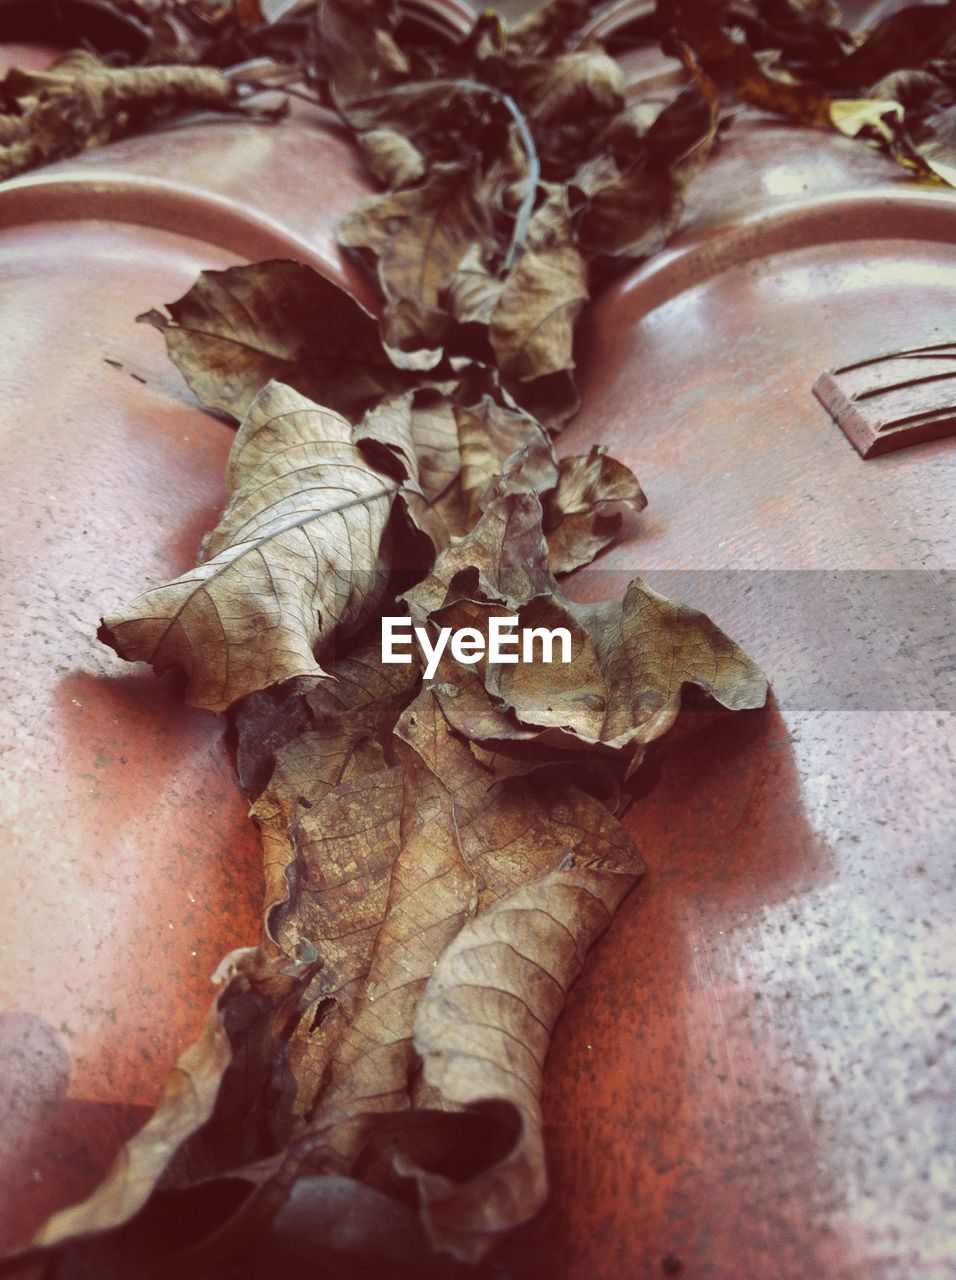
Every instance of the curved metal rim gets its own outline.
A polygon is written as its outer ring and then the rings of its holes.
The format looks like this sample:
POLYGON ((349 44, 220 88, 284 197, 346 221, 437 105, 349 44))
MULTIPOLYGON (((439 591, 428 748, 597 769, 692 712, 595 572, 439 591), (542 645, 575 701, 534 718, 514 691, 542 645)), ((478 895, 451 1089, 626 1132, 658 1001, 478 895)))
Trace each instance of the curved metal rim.
POLYGON ((604 8, 602 12, 593 16, 581 30, 578 45, 591 37, 604 40, 632 22, 652 16, 656 11, 656 0, 620 0, 604 8))
POLYGON ((865 239, 918 240, 956 245, 956 199, 947 192, 882 190, 819 196, 805 201, 747 215, 729 223, 719 224, 685 243, 664 250, 606 292, 597 305, 603 308, 613 299, 640 303, 639 317, 646 315, 669 301, 729 269, 769 255, 826 244, 849 243, 865 239), (904 211, 917 216, 905 222, 900 216, 904 211))
POLYGON ((131 224, 180 235, 223 249, 249 261, 285 256, 310 265, 357 297, 365 305, 374 304, 364 276, 344 258, 302 238, 271 217, 240 203, 158 178, 128 174, 104 169, 82 174, 33 174, 14 179, 0 186, 0 229, 40 223, 98 220, 131 224))
POLYGON ((451 35, 466 36, 475 23, 477 15, 463 0, 402 0, 399 10, 411 17, 420 15, 447 29, 451 35))

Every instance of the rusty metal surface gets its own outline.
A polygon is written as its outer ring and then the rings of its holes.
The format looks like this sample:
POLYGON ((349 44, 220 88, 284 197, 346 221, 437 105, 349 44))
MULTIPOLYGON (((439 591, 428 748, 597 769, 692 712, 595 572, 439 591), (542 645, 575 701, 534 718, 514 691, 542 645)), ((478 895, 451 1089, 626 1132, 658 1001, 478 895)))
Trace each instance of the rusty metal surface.
MULTIPOLYGON (((952 1272, 952 1168, 945 1147, 952 1105, 951 1038, 953 711, 942 690, 951 629, 953 442, 926 443, 864 464, 811 392, 818 373, 888 351, 951 340, 956 288, 956 207, 948 195, 915 187, 890 161, 852 143, 741 113, 692 190, 673 245, 596 300, 582 338, 583 411, 560 442, 569 454, 600 440, 637 470, 651 505, 577 592, 608 595, 634 574, 707 610, 776 677, 771 711, 699 730, 671 751, 629 820, 650 869, 573 990, 549 1060, 545 1101, 554 1192, 547 1208, 488 1268, 500 1280, 641 1280, 679 1274, 697 1280, 940 1280, 952 1272)), ((368 188, 347 145, 298 114, 285 125, 193 126, 119 144, 0 189, 3 373, 5 614, 3 744, 16 825, 2 846, 8 899, 0 1025, 0 1084, 11 1098, 0 1139, 4 1243, 25 1239, 47 1211, 84 1193, 155 1098, 169 1064, 202 1022, 219 953, 257 933, 260 852, 213 717, 184 711, 175 684, 130 672, 92 639, 100 611, 188 563, 219 502, 230 430, 196 409, 153 332, 130 323, 136 312, 182 293, 201 267, 287 252, 354 282, 332 243, 334 223, 368 188)), ((640 74, 667 78, 658 54, 640 74)))

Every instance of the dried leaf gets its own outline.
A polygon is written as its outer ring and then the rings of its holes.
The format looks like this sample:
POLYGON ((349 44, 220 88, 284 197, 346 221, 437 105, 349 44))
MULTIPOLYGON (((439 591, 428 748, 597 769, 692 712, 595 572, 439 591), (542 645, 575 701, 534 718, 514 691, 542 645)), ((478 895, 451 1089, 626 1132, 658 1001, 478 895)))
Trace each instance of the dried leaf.
POLYGON ((710 0, 675 0, 669 7, 676 35, 682 46, 690 50, 701 67, 721 85, 726 84, 744 101, 806 124, 825 126, 829 123, 829 95, 820 85, 798 81, 786 73, 776 73, 760 60, 735 29, 730 30, 729 6, 726 0, 715 4, 710 0))
POLYGON ((389 0, 323 0, 318 7, 318 36, 319 70, 328 82, 333 100, 341 110, 357 99, 380 92, 405 78, 409 70, 408 62, 391 34, 397 20, 396 6, 389 0))
POLYGON ((828 70, 828 78, 836 80, 845 87, 863 89, 894 71, 919 67, 931 60, 951 58, 956 51, 956 15, 949 5, 913 4, 888 15, 873 28, 853 51, 835 67, 828 70))
MULTIPOLYGON (((484 685, 521 727, 545 730, 544 741, 570 748, 592 747, 641 753, 644 746, 670 729, 679 711, 683 686, 693 683, 731 711, 763 706, 768 686, 760 670, 702 613, 659 596, 638 579, 630 583, 622 601, 585 606, 566 600, 549 572, 542 528, 542 509, 537 495, 508 490, 507 478, 471 533, 439 556, 429 577, 404 595, 414 618, 430 617, 441 626, 477 628, 487 639, 491 617, 517 616, 520 629, 564 627, 570 635, 570 661, 503 664, 477 663, 484 685)), ((502 722, 502 737, 511 738, 511 719, 502 722)), ((497 736, 486 726, 480 736, 484 741, 497 736)), ((617 482, 626 488, 628 481, 614 469, 617 482)))
POLYGON ((454 409, 458 431, 461 493, 466 505, 469 529, 480 516, 493 484, 508 468, 509 461, 516 463, 510 486, 543 493, 553 488, 558 481, 558 469, 550 441, 538 423, 528 415, 502 407, 486 395, 479 405, 454 409))
POLYGON ((404 350, 435 346, 443 337, 449 318, 442 305, 442 296, 471 245, 488 235, 487 220, 475 196, 474 172, 470 166, 435 164, 421 186, 391 194, 372 197, 343 219, 339 233, 340 242, 347 247, 366 249, 377 261, 378 279, 387 304, 385 332, 388 345, 404 350))
MULTIPOLYGON (((283 1029, 312 971, 309 964, 291 964, 287 959, 269 959, 253 948, 233 952, 222 960, 215 981, 226 983, 209 1014, 201 1038, 181 1056, 168 1081, 156 1110, 145 1126, 127 1142, 104 1181, 86 1201, 53 1215, 33 1240, 36 1246, 52 1246, 80 1235, 104 1231, 128 1222, 143 1206, 163 1176, 168 1184, 170 1163, 183 1159, 187 1144, 194 1160, 193 1176, 201 1176, 202 1149, 215 1129, 220 1155, 239 1164, 245 1158, 243 1126, 263 1121, 262 1101, 282 1067, 283 1029)), ((278 1109, 265 1123, 277 1123, 278 1109)), ((287 1132, 278 1137, 279 1147, 289 1137, 287 1132)))
MULTIPOLYGON (((402 791, 400 771, 390 767, 384 750, 400 713, 413 695, 420 675, 417 665, 383 665, 378 642, 330 665, 336 684, 313 681, 308 691, 299 694, 308 713, 308 727, 270 752, 271 775, 251 811, 263 838, 265 878, 264 915, 267 935, 290 957, 317 947, 321 966, 308 996, 322 1016, 312 1016, 293 1038, 291 1051, 299 1084, 298 1110, 306 1110, 317 1090, 328 1054, 343 1019, 348 1016, 351 983, 367 969, 365 952, 384 913, 384 900, 397 847, 402 791)), ((263 714, 256 705, 246 704, 237 716, 240 741, 258 733, 263 714)))
POLYGON ((703 613, 663 598, 637 579, 630 583, 622 601, 589 606, 563 602, 559 593, 534 599, 518 610, 520 627, 566 626, 572 635, 572 661, 545 667, 537 663, 486 668, 485 686, 511 708, 520 723, 550 729, 551 737, 620 749, 646 745, 666 732, 677 719, 684 685, 697 685, 721 705, 734 711, 764 706, 768 684, 759 669, 703 613))
POLYGON ((609 116, 622 109, 625 99, 624 79, 619 63, 598 49, 561 54, 557 57, 521 64, 514 69, 521 81, 521 100, 533 125, 550 125, 571 120, 586 119, 591 126, 596 126, 602 116, 609 116))
POLYGON ((956 187, 956 107, 951 106, 944 110, 928 115, 922 126, 915 135, 914 146, 921 160, 935 175, 951 187, 956 187))
POLYGON ((551 580, 547 566, 547 548, 541 525, 541 502, 535 493, 508 491, 489 503, 478 522, 467 536, 455 542, 439 555, 430 574, 403 595, 413 617, 422 622, 443 606, 453 583, 460 578, 486 599, 514 607, 546 589, 551 580))
POLYGON ((595 805, 569 785, 552 809, 554 852, 564 849, 560 864, 537 880, 512 892, 464 927, 439 960, 416 1012, 413 1043, 421 1056, 424 1082, 448 1105, 489 1113, 497 1104, 514 1111, 517 1134, 511 1149, 465 1184, 405 1165, 416 1177, 423 1200, 423 1217, 435 1245, 467 1261, 476 1262, 507 1232, 533 1216, 547 1197, 547 1182, 540 1095, 550 1035, 587 954, 643 868, 638 853, 606 812, 598 818, 595 805))
POLYGON ((574 367, 573 346, 574 325, 589 294, 584 259, 574 240, 566 194, 561 191, 552 194, 531 221, 526 248, 508 277, 490 321, 489 338, 502 374, 521 403, 533 408, 533 389, 517 388, 515 384, 531 383, 555 374, 567 376, 574 367))
POLYGON ((272 781, 251 812, 263 832, 268 920, 271 935, 285 954, 294 956, 315 947, 321 966, 309 990, 310 1011, 291 1043, 291 1059, 298 1086, 296 1109, 302 1115, 313 1107, 334 1050, 353 1017, 378 934, 386 915, 395 860, 399 853, 403 789, 402 769, 387 766, 380 747, 353 715, 338 725, 323 724, 322 730, 304 735, 280 751, 272 781))
POLYGON ((387 127, 405 137, 436 162, 471 162, 474 158, 473 135, 485 120, 496 96, 474 82, 437 76, 426 79, 409 79, 382 91, 374 91, 339 106, 343 118, 354 131, 360 133, 387 127))
POLYGON ((402 390, 409 379, 393 367, 381 344, 376 321, 352 297, 308 266, 283 259, 269 261, 204 273, 183 297, 167 306, 169 318, 154 310, 139 318, 164 332, 169 354, 198 398, 207 406, 241 419, 264 386, 271 380, 284 382, 315 401, 354 418, 382 395, 402 390))
POLYGON ((833 126, 841 133, 849 137, 855 137, 861 134, 876 135, 890 141, 896 137, 897 131, 892 125, 902 120, 905 111, 899 102, 874 99, 835 99, 830 102, 830 116, 833 126))
POLYGON ((420 482, 405 483, 401 489, 404 504, 413 525, 425 535, 436 550, 448 545, 452 537, 465 531, 467 524, 458 478, 461 463, 453 408, 448 401, 424 391, 414 397, 410 394, 384 400, 366 415, 357 433, 356 440, 371 461, 390 474, 397 474, 402 478, 420 476, 420 482))
POLYGON ((257 397, 240 429, 230 455, 228 477, 229 503, 206 545, 204 562, 172 583, 142 594, 125 612, 105 618, 99 635, 127 660, 149 661, 159 673, 177 667, 189 675, 188 701, 220 712, 245 695, 299 675, 324 674, 312 651, 339 627, 355 627, 375 604, 374 593, 383 586, 383 538, 397 485, 368 464, 353 442, 351 425, 341 416, 316 405, 288 387, 273 382, 257 397))
MULTIPOLYGON (((434 1244, 470 1261, 481 1256, 499 1233, 532 1215, 543 1200, 546 1184, 540 1129, 540 1068, 566 988, 586 950, 642 867, 633 845, 599 803, 570 786, 552 791, 543 777, 496 782, 449 726, 432 691, 424 691, 403 716, 397 732, 407 745, 401 851, 395 863, 387 917, 377 936, 363 998, 328 1072, 328 1085, 310 1125, 322 1138, 323 1162, 335 1169, 352 1170, 374 1131, 376 1116, 418 1108, 453 1108, 499 1102, 518 1110, 520 1138, 515 1148, 454 1188, 405 1157, 403 1172, 417 1178, 427 1206, 423 1219, 434 1244), (494 1071, 478 1064, 478 1023, 483 1022, 494 1071), (446 1057, 460 1062, 461 1071, 442 1070, 446 1057), (418 1083, 417 1053, 421 1055, 424 1084, 418 1083), (471 1062, 462 1049, 470 1042, 471 1062)), ((402 1149, 402 1125, 391 1124, 390 1139, 402 1149)))
MULTIPOLYGON (((636 478, 627 466, 608 456, 603 446, 593 446, 588 455, 561 459, 556 489, 547 496, 544 506, 544 518, 550 570, 556 574, 567 573, 588 563, 616 537, 622 522, 621 505, 640 513, 648 502, 636 478)), ((540 492, 552 486, 537 486, 540 492)))
POLYGON ((130 68, 110 68, 90 53, 81 50, 64 56, 47 72, 27 72, 12 68, 0 83, 0 109, 23 121, 16 133, 8 126, 0 144, 0 180, 8 179, 36 167, 103 144, 178 111, 202 109, 236 110, 239 104, 234 86, 224 74, 210 67, 159 66, 130 68))
POLYGON ((379 128, 358 135, 356 140, 361 150, 366 165, 378 180, 388 187, 399 188, 419 181, 425 174, 425 164, 423 156, 414 143, 393 129, 379 128))
POLYGON ((608 130, 609 142, 616 143, 620 160, 616 162, 609 156, 600 156, 576 173, 574 183, 587 197, 587 205, 580 219, 578 230, 581 244, 589 253, 614 257, 640 258, 660 250, 676 229, 683 209, 684 189, 706 159, 716 136, 719 105, 713 86, 697 71, 698 83, 688 87, 663 109, 638 139, 631 111, 608 130))
POLYGON ((601 0, 549 0, 544 4, 529 12, 519 21, 509 28, 507 35, 508 52, 513 56, 519 57, 546 56, 555 54, 564 48, 569 37, 585 23, 592 11, 600 6, 601 0))
POLYGON ((489 325, 501 296, 505 282, 490 273, 483 263, 482 247, 478 245, 472 245, 455 270, 448 285, 448 300, 451 313, 460 323, 489 325))

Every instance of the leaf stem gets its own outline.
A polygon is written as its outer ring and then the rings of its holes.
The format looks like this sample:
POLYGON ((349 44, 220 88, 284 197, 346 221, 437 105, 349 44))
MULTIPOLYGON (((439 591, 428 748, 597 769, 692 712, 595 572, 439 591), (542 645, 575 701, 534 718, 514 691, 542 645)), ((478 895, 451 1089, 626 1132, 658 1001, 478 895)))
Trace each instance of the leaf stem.
POLYGON ((489 85, 473 80, 456 81, 461 87, 491 95, 507 109, 517 127, 528 165, 528 187, 516 215, 510 244, 503 264, 506 272, 510 271, 522 249, 526 240, 540 179, 540 163, 533 137, 523 114, 511 96, 489 85))

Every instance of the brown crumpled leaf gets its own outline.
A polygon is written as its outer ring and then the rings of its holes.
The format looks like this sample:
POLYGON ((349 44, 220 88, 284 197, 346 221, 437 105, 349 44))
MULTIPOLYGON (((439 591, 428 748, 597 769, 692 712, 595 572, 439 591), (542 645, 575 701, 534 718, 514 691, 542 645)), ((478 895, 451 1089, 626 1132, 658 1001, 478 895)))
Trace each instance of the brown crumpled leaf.
POLYGON ((356 139, 367 167, 385 187, 400 188, 417 182, 425 176, 425 162, 421 153, 412 141, 392 128, 378 128, 358 135, 356 139))
POLYGON ((389 471, 388 456, 398 463, 402 477, 418 473, 421 482, 402 486, 402 498, 414 525, 430 538, 435 551, 443 550, 473 527, 496 480, 509 470, 511 488, 547 492, 558 483, 558 466, 550 440, 538 422, 526 413, 500 405, 487 394, 475 405, 457 405, 426 390, 384 400, 366 415, 355 437, 380 468, 389 471))
POLYGON ((484 264, 484 255, 481 245, 472 245, 460 262, 450 279, 447 290, 447 301, 452 315, 463 324, 489 325, 505 285, 505 280, 493 275, 484 264))
POLYGON ((482 242, 489 233, 486 215, 476 198, 474 168, 459 164, 435 164, 417 187, 370 198, 344 218, 339 228, 339 241, 346 247, 365 250, 377 261, 378 279, 387 304, 383 329, 388 346, 403 350, 432 349, 443 341, 449 319, 441 298, 471 245, 482 242))
MULTIPOLYGON (((620 508, 624 506, 637 513, 646 508, 647 500, 636 478, 629 468, 608 455, 604 446, 593 446, 588 455, 561 459, 556 488, 546 494, 544 505, 544 526, 547 541, 549 566, 553 574, 567 573, 588 563, 614 540, 620 529, 623 517, 620 508)), ((535 485, 539 492, 544 493, 549 486, 535 485)))
POLYGON ((564 47, 569 36, 583 26, 592 11, 600 7, 603 0, 549 0, 544 4, 532 10, 508 28, 507 35, 508 50, 514 57, 547 57, 560 52, 564 47))
POLYGON ((518 613, 520 626, 566 626, 572 634, 572 662, 543 668, 534 663, 488 668, 485 686, 511 708, 521 723, 554 730, 554 735, 617 748, 645 745, 665 733, 677 719, 683 686, 695 684, 727 709, 740 710, 764 706, 768 684, 759 669, 703 613, 660 596, 637 578, 628 585, 623 601, 589 605, 562 602, 560 594, 529 601, 518 613))
POLYGON ((630 107, 610 124, 606 136, 608 149, 577 171, 572 183, 586 195, 586 204, 578 225, 579 241, 588 252, 598 256, 640 258, 660 250, 676 229, 684 206, 684 190, 705 162, 715 141, 719 114, 719 103, 715 89, 688 55, 685 60, 695 76, 695 83, 685 89, 644 127, 640 115, 630 107))
POLYGON ((472 165, 476 160, 474 134, 488 121, 499 105, 497 93, 476 82, 443 75, 437 68, 434 75, 416 79, 409 73, 405 80, 338 105, 341 117, 358 135, 378 129, 389 129, 405 137, 431 162, 472 165))
POLYGON ((431 572, 419 583, 404 593, 403 598, 413 618, 422 623, 445 604, 449 590, 459 575, 484 598, 514 607, 547 589, 551 581, 547 566, 547 547, 541 524, 541 504, 536 494, 519 490, 487 505, 478 522, 466 537, 456 540, 438 556, 431 572))
POLYGON ((434 1244, 465 1260, 476 1261, 506 1232, 530 1218, 544 1202, 548 1192, 540 1096, 544 1065, 553 1028, 563 1007, 565 994, 580 972, 590 948, 607 927, 621 901, 643 869, 640 857, 608 814, 596 815, 597 802, 583 803, 584 795, 568 784, 561 803, 553 805, 551 837, 555 855, 563 848, 562 859, 539 879, 514 890, 465 926, 440 958, 416 1011, 413 1042, 422 1059, 424 1083, 447 1105, 487 1112, 497 1105, 514 1112, 517 1135, 506 1154, 484 1167, 466 1184, 405 1164, 419 1185, 426 1228, 434 1244))
POLYGON ((817 84, 797 80, 784 69, 769 68, 766 59, 759 58, 734 25, 728 0, 666 0, 661 5, 666 21, 683 47, 692 50, 697 63, 722 87, 730 87, 739 98, 756 106, 785 115, 804 124, 826 126, 829 122, 829 95, 817 84))
POLYGON ((354 712, 294 740, 278 754, 274 778, 251 811, 263 834, 269 928, 285 954, 298 954, 303 939, 319 946, 321 969, 309 990, 314 1011, 292 1043, 291 1058, 298 1088, 296 1111, 301 1114, 311 1111, 333 1050, 351 1020, 373 948, 388 908, 393 866, 399 851, 403 791, 401 770, 387 765, 381 746, 354 712))
POLYGON ((847 88, 864 89, 895 71, 918 68, 931 61, 951 59, 956 52, 956 16, 951 5, 931 4, 913 4, 889 14, 868 31, 858 45, 835 66, 826 70, 827 80, 837 80, 847 88))
POLYGON ((53 1215, 35 1237, 33 1246, 50 1247, 79 1235, 100 1232, 125 1224, 142 1208, 161 1181, 166 1189, 199 1178, 221 1158, 239 1168, 254 1152, 257 1160, 268 1146, 279 1151, 289 1139, 294 1084, 283 1059, 288 1024, 314 968, 313 962, 292 962, 286 957, 268 958, 255 947, 230 952, 222 961, 213 980, 224 985, 208 1015, 201 1037, 178 1060, 155 1112, 143 1128, 126 1143, 103 1182, 86 1201, 53 1215))
POLYGON ((558 482, 559 471, 550 440, 539 424, 528 414, 508 409, 485 396, 477 406, 455 407, 460 459, 460 486, 468 517, 467 528, 471 528, 480 516, 493 485, 514 460, 516 466, 511 484, 543 493, 553 489, 558 482))
POLYGON ((950 5, 910 5, 886 16, 870 30, 850 40, 838 25, 839 15, 823 10, 813 13, 791 3, 760 7, 758 21, 743 32, 727 0, 662 0, 658 8, 666 26, 700 62, 701 67, 742 100, 806 124, 834 128, 846 135, 876 141, 902 163, 950 182, 956 175, 933 141, 933 123, 941 80, 934 71, 950 66, 956 51, 956 15, 950 5))
POLYGON ((34 168, 105 143, 179 111, 203 109, 235 111, 240 108, 234 85, 222 72, 210 67, 160 66, 125 68, 110 68, 86 50, 68 53, 45 72, 10 69, 0 84, 0 112, 6 117, 0 149, 0 180, 5 180, 34 168))
POLYGON ((555 57, 514 64, 514 73, 520 82, 522 102, 527 105, 529 122, 533 125, 545 126, 585 117, 611 116, 623 107, 625 100, 624 76, 618 63, 604 52, 596 49, 588 49, 561 54, 555 57))
POLYGON ((927 116, 923 124, 915 133, 913 144, 921 160, 935 175, 951 187, 956 187, 956 106, 950 106, 944 110, 927 116))
POLYGON ((278 259, 216 271, 204 271, 186 295, 167 306, 169 318, 154 309, 138 318, 163 331, 170 356, 195 394, 207 406, 240 419, 266 384, 273 379, 287 384, 311 399, 353 419, 384 394, 398 392, 408 385, 408 377, 392 365, 382 345, 375 319, 354 298, 307 265, 278 259))
POLYGON ((145 592, 125 611, 104 619, 99 636, 128 661, 149 661, 158 673, 177 667, 189 675, 188 702, 220 712, 245 695, 296 676, 324 673, 312 651, 340 628, 356 628, 374 607, 386 568, 385 531, 398 485, 368 463, 353 441, 352 427, 343 417, 317 405, 283 384, 270 383, 254 401, 232 447, 227 475, 229 501, 219 523, 205 541, 203 562, 170 584, 145 592))
MULTIPOLYGON (((505 490, 491 502, 472 532, 439 556, 429 577, 404 595, 413 617, 431 616, 441 626, 474 627, 487 637, 491 616, 517 616, 519 628, 565 628, 570 636, 571 661, 477 665, 486 689, 522 727, 540 729, 543 742, 568 748, 593 747, 628 752, 632 761, 640 761, 645 746, 671 728, 679 711, 683 686, 696 684, 727 709, 739 710, 763 706, 768 684, 759 669, 702 613, 659 596, 638 579, 629 584, 623 600, 585 606, 566 599, 549 572, 538 495, 505 490)), ((510 719, 502 722, 502 737, 512 738, 510 719)), ((483 739, 498 736, 485 727, 483 739)))
POLYGON ((403 80, 409 73, 408 60, 396 43, 392 35, 398 18, 396 5, 390 0, 323 0, 317 11, 318 35, 316 46, 320 71, 329 84, 331 96, 337 107, 343 109, 357 99, 378 93, 403 80))
POLYGON ((534 410, 536 403, 534 384, 559 374, 568 384, 560 412, 569 414, 578 401, 569 376, 574 367, 573 344, 574 325, 589 295, 584 257, 574 242, 566 193, 560 190, 553 192, 531 220, 526 247, 508 277, 490 318, 489 339, 503 378, 519 402, 534 410))
POLYGON ((400 849, 394 864, 387 911, 369 958, 364 993, 325 1071, 326 1085, 308 1124, 316 1140, 312 1158, 328 1170, 352 1172, 374 1135, 379 1117, 386 1117, 396 1168, 419 1183, 425 1224, 434 1245, 467 1260, 477 1260, 501 1233, 532 1215, 546 1190, 540 1111, 541 1066, 564 993, 587 950, 642 867, 634 847, 600 803, 567 783, 555 791, 539 776, 497 781, 449 726, 432 691, 423 691, 399 720, 405 790, 400 849), (413 1140, 423 1111, 499 1104, 516 1112, 515 1143, 463 1183, 452 1183, 415 1163, 413 1148, 405 1149, 402 1116, 412 1105, 407 1127, 413 1140), (490 1053, 491 1070, 480 1061, 490 1053))

